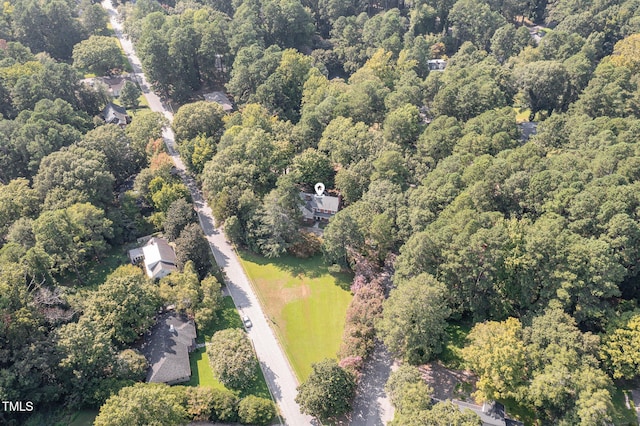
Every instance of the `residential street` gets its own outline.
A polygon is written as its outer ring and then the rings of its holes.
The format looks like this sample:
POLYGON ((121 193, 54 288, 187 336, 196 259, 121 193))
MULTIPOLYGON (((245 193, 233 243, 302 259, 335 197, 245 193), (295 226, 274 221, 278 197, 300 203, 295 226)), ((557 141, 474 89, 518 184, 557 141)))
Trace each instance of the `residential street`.
MULTIPOLYGON (((286 424, 296 426, 315 424, 311 417, 302 414, 295 399, 298 382, 280 345, 273 332, 234 250, 227 242, 221 230, 215 227, 211 211, 193 179, 185 173, 185 167, 176 150, 173 131, 169 128, 165 128, 163 134, 165 143, 177 169, 190 190, 202 228, 209 241, 213 253, 218 264, 225 272, 227 289, 242 315, 248 315, 254 326, 249 330, 248 334, 254 346, 267 382, 286 424)), ((123 36, 122 26, 116 19, 116 12, 113 8, 110 0, 104 0, 102 4, 109 14, 111 23, 117 36, 120 40, 151 109, 163 113, 170 122, 173 116, 157 95, 153 93, 142 71, 141 64, 133 49, 131 42, 123 36)))

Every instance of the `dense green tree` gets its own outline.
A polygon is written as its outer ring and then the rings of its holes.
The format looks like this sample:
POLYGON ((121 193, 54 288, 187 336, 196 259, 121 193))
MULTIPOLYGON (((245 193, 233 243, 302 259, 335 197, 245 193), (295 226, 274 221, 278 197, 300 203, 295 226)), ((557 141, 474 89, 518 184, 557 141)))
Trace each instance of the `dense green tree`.
POLYGON ((435 426, 481 426, 483 423, 478 414, 468 409, 461 410, 456 404, 450 401, 445 401, 434 404, 430 410, 418 410, 407 414, 403 412, 397 413, 391 425, 398 425, 415 426, 427 424, 435 426))
POLYGON ((217 379, 230 388, 239 390, 246 389, 255 380, 258 366, 258 362, 251 343, 245 333, 239 329, 226 329, 215 333, 211 340, 211 344, 207 346, 207 352, 209 356, 209 361, 217 379))
POLYGON ((640 316, 636 315, 628 320, 622 327, 616 329, 606 337, 602 349, 603 354, 612 372, 613 378, 618 379, 623 378, 631 380, 640 374, 640 359, 638 359, 638 347, 640 343, 640 316))
POLYGON ((121 389, 118 394, 110 397, 100 409, 99 414, 96 418, 94 424, 98 426, 115 425, 121 426, 137 424, 176 426, 183 424, 187 419, 187 413, 182 403, 182 396, 177 388, 171 388, 165 384, 145 383, 140 383, 121 389))
POLYGON ((418 364, 428 361, 436 356, 441 352, 445 333, 446 320, 451 313, 444 302, 446 295, 446 288, 433 277, 427 274, 423 274, 405 283, 401 283, 398 288, 392 291, 391 295, 384 305, 383 318, 377 323, 377 329, 385 344, 394 354, 412 364, 418 364))
POLYGON ((334 172, 332 164, 327 156, 312 148, 310 148, 293 158, 292 165, 292 171, 295 180, 310 190, 316 183, 321 182, 325 185, 325 188, 329 189, 333 187, 334 172))
POLYGON ((257 211, 255 228, 248 238, 249 245, 269 258, 276 257, 284 254, 298 239, 298 229, 302 216, 300 208, 301 202, 298 188, 289 181, 282 179, 279 186, 264 197, 262 209, 257 211))
POLYGON ((301 1, 297 0, 262 0, 261 17, 265 35, 265 45, 271 45, 276 44, 284 48, 296 48, 300 50, 311 45, 311 39, 314 33, 312 17, 308 8, 304 7, 301 1))
POLYGON ((105 401, 96 401, 95 397, 101 381, 110 375, 110 370, 114 367, 116 359, 115 350, 107 333, 99 329, 91 321, 79 321, 81 322, 65 324, 58 329, 57 345, 63 356, 60 362, 60 366, 66 373, 64 377, 69 381, 72 388, 70 399, 72 405, 103 403, 105 401))
POLYGON ((103 75, 114 69, 123 67, 123 63, 122 54, 117 39, 113 37, 99 36, 94 35, 74 46, 73 51, 73 59, 75 67, 89 71, 98 75, 103 75))
POLYGON ((33 231, 36 243, 53 261, 55 270, 62 271, 72 268, 81 280, 81 270, 84 262, 90 257, 99 258, 107 249, 106 239, 112 235, 112 222, 105 218, 104 211, 88 203, 71 205, 69 208, 43 212, 33 223, 33 231))
POLYGON ((145 158, 142 152, 135 151, 131 145, 131 141, 124 131, 119 126, 111 124, 106 124, 88 132, 84 135, 78 145, 88 149, 98 151, 104 154, 107 168, 112 173, 115 178, 115 184, 119 185, 138 171, 145 164, 145 158))
POLYGON ((354 396, 356 384, 353 376, 338 365, 335 360, 327 359, 321 362, 312 364, 312 371, 309 377, 299 386, 296 401, 300 406, 302 412, 316 417, 322 421, 327 421, 340 417, 351 409, 351 402, 354 396))
POLYGON ((439 115, 448 115, 465 121, 488 110, 505 106, 509 98, 510 92, 506 70, 500 67, 494 57, 488 57, 484 51, 480 51, 470 43, 464 43, 448 63, 447 68, 443 73, 431 73, 425 81, 427 97, 433 99, 433 111, 439 115), (434 93, 432 87, 438 87, 434 93))
POLYGON ((201 101, 187 104, 179 108, 175 115, 172 125, 176 138, 179 143, 192 139, 200 135, 207 137, 213 137, 216 144, 220 137, 224 129, 223 120, 224 112, 221 107, 215 102, 201 101))
POLYGON ((212 255, 210 246, 199 224, 192 223, 185 226, 175 241, 176 247, 176 254, 179 268, 183 268, 188 261, 192 261, 199 277, 202 278, 210 271, 212 266, 211 259, 212 255))
POLYGON ((356 252, 364 246, 364 236, 354 218, 350 209, 344 209, 336 214, 325 229, 322 248, 325 259, 332 264, 337 264, 343 267, 349 267, 352 261, 354 252, 356 252))
MULTIPOLYGON (((398 408, 401 403, 405 389, 409 386, 423 381, 420 371, 417 367, 405 364, 400 366, 397 370, 392 371, 385 385, 385 391, 389 397, 393 405, 398 408)), ((426 396, 430 397, 433 390, 429 389, 426 396)))
POLYGON ((5 236, 11 224, 22 217, 30 217, 38 211, 39 198, 35 190, 29 187, 29 182, 23 178, 19 178, 9 182, 5 185, 0 185, 0 235, 5 236))
POLYGON ((261 104, 271 112, 284 120, 289 120, 296 124, 300 117, 300 109, 302 98, 302 89, 311 69, 311 58, 300 53, 292 49, 288 49, 283 52, 278 66, 272 74, 261 84, 256 88, 255 95, 252 100, 261 104))
POLYGON ((196 307, 200 300, 200 283, 193 262, 188 261, 181 272, 175 272, 161 279, 159 287, 159 294, 167 305, 174 305, 178 311, 185 313, 192 316, 196 307))
POLYGON ((518 84, 524 94, 527 105, 531 111, 530 119, 539 111, 545 111, 550 115, 552 111, 560 111, 566 108, 566 99, 570 81, 565 67, 560 63, 553 61, 540 61, 527 64, 515 72, 518 84))
POLYGON ((157 287, 150 283, 139 268, 129 265, 120 267, 108 276, 105 282, 98 287, 83 303, 84 318, 95 323, 98 328, 105 331, 110 338, 118 345, 125 345, 134 341, 155 322, 155 314, 160 304, 157 287))
POLYGON ((147 151, 147 147, 151 142, 162 138, 162 129, 165 123, 164 117, 159 113, 148 110, 144 110, 135 114, 130 124, 126 127, 125 132, 130 139, 132 149, 139 155, 144 155, 147 151))
POLYGON ((278 46, 272 46, 265 50, 264 48, 257 44, 253 44, 238 51, 234 61, 231 73, 231 77, 226 87, 238 104, 246 103, 255 92, 260 84, 265 81, 276 69, 279 65, 282 54, 282 52, 278 46))
POLYGON ((28 47, 35 53, 46 51, 56 59, 70 59, 72 47, 82 39, 82 31, 81 26, 75 15, 75 4, 64 0, 54 0, 44 3, 33 0, 22 0, 17 3, 12 15, 12 23, 13 31, 18 40, 28 47))
POLYGON ((386 180, 406 188, 408 182, 409 172, 405 165, 405 160, 402 154, 396 151, 385 151, 373 162, 374 170, 371 176, 371 181, 380 180, 386 180))
POLYGON ((262 398, 250 395, 241 400, 238 407, 238 412, 239 420, 243 423, 248 424, 265 425, 270 423, 276 415, 276 408, 273 402, 269 399, 262 398))
POLYGON ((196 216, 193 205, 183 198, 181 198, 171 203, 166 213, 165 220, 163 224, 165 237, 172 241, 176 239, 187 225, 196 221, 196 216))
POLYGON ((453 26, 454 37, 460 42, 471 41, 480 49, 484 49, 488 48, 491 38, 496 30, 505 24, 505 19, 496 12, 492 11, 487 4, 474 0, 458 0, 455 5, 451 8, 449 18, 453 26))
POLYGON ((522 327, 519 321, 514 318, 510 318, 503 322, 488 322, 476 324, 467 338, 469 342, 463 350, 462 355, 468 367, 478 375, 477 390, 475 396, 480 400, 493 400, 509 398, 519 399, 526 383, 525 373, 527 364, 525 348, 522 338, 522 327))
POLYGON ((124 85, 121 91, 120 96, 120 101, 125 108, 133 109, 137 109, 140 103, 139 99, 142 94, 141 90, 136 83, 127 80, 124 85))
POLYGON ((98 35, 105 31, 107 27, 108 17, 107 13, 104 8, 102 8, 100 4, 95 3, 90 0, 81 0, 79 7, 79 15, 80 21, 85 32, 90 35, 98 35))
POLYGON ((402 147, 413 147, 422 129, 421 124, 421 120, 417 106, 407 104, 407 105, 390 112, 386 117, 383 124, 385 140, 395 143, 402 147))
POLYGON ((112 199, 114 178, 108 167, 107 158, 103 153, 77 145, 49 154, 41 163, 37 174, 34 178, 34 188, 45 201, 49 208, 66 207, 65 200, 57 200, 52 196, 54 189, 59 188, 67 192, 77 191, 83 201, 89 201, 100 206, 108 204, 112 199))

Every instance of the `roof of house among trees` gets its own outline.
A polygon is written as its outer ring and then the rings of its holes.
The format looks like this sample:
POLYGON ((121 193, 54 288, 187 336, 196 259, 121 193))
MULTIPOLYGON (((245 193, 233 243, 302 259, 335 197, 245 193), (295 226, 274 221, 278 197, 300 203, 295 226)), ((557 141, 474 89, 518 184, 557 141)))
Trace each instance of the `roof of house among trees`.
POLYGON ((185 316, 172 312, 159 316, 158 320, 146 336, 141 350, 147 359, 150 365, 147 376, 147 382, 162 383, 167 383, 171 384, 189 380, 191 373, 189 358, 189 352, 195 348, 196 329, 194 323, 185 316))
POLYGON ((147 275, 151 278, 158 278, 167 274, 177 269, 177 258, 173 249, 168 243, 167 241, 161 238, 153 237, 141 248, 144 256, 144 262, 147 275))

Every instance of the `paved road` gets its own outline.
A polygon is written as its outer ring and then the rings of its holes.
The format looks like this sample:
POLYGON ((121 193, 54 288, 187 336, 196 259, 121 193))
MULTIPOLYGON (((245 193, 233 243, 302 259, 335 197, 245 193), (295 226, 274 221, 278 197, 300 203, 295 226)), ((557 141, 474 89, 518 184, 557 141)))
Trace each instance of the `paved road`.
MULTIPOLYGON (((293 426, 302 426, 314 424, 314 420, 309 416, 302 414, 295 399, 298 382, 282 349, 273 332, 232 246, 228 244, 222 231, 215 227, 211 210, 194 181, 185 171, 185 167, 176 150, 173 131, 168 127, 163 130, 163 137, 169 153, 191 193, 202 228, 209 242, 216 261, 225 273, 227 289, 241 314, 249 316, 253 324, 248 334, 254 346, 269 388, 278 406, 286 424, 293 426)), ((173 115, 162 102, 158 96, 153 93, 142 71, 141 64, 129 40, 123 36, 121 24, 115 19, 117 15, 109 0, 104 0, 102 4, 109 14, 112 26, 123 47, 151 109, 162 113, 171 122, 173 115)))
POLYGON ((389 398, 384 390, 384 386, 389 377, 391 371, 397 367, 394 363, 393 358, 381 342, 376 342, 373 353, 367 361, 363 370, 361 379, 358 385, 356 396, 354 403, 350 426, 382 426, 393 419, 394 415, 394 410, 389 398))

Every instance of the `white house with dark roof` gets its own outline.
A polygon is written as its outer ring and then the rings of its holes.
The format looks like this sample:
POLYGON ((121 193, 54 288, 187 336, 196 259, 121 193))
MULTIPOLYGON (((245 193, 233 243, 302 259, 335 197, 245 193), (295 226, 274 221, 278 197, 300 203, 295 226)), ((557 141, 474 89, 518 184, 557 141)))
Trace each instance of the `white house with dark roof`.
POLYGON ((341 198, 327 195, 319 196, 312 194, 301 192, 299 195, 303 202, 300 208, 302 212, 304 221, 308 223, 313 223, 317 221, 322 222, 328 222, 330 218, 334 216, 339 209, 341 198))
POLYGON ((194 323, 185 316, 172 312, 160 315, 156 323, 145 337, 141 350, 149 363, 149 367, 146 382, 173 384, 189 381, 192 374, 189 361, 189 353, 196 348, 196 329, 194 323))
POLYGON ((108 103, 102 113, 103 118, 107 124, 114 124, 119 125, 122 129, 131 122, 131 119, 124 107, 112 103, 108 103))
POLYGON ((133 264, 143 261, 147 276, 153 279, 159 279, 164 277, 177 269, 177 258, 173 249, 165 239, 153 237, 141 248, 134 249, 129 251, 129 256, 133 264))

